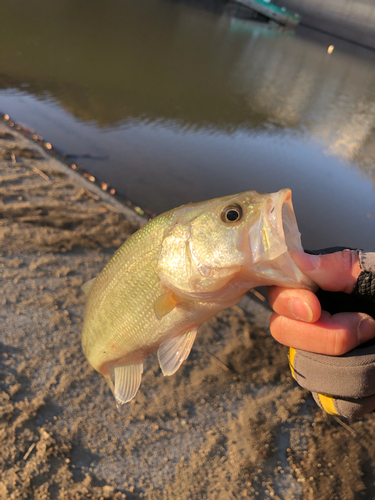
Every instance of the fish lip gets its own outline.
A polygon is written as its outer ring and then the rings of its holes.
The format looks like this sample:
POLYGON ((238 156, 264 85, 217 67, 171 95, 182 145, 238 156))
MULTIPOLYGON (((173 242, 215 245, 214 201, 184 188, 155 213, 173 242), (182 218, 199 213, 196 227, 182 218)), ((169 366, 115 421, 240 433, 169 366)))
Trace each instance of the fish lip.
POLYGON ((301 250, 300 236, 294 212, 292 201, 292 194, 290 189, 283 189, 275 193, 270 193, 265 200, 257 223, 250 226, 248 235, 252 257, 252 264, 257 264, 264 261, 274 260, 280 255, 290 250, 295 249, 301 250))
POLYGON ((290 256, 292 250, 303 251, 300 236, 292 202, 291 189, 283 189, 278 192, 267 195, 262 208, 261 213, 257 221, 249 227, 248 240, 250 250, 245 272, 253 281, 254 286, 267 285, 277 285, 313 289, 313 283, 299 270, 290 256))

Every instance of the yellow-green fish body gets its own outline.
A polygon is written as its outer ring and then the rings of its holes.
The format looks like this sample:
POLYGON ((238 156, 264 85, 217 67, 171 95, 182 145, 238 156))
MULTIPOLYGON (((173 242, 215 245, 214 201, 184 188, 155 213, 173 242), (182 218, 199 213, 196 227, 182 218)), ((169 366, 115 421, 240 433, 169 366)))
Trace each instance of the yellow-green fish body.
POLYGON ((286 189, 274 194, 261 194, 253 191, 184 206, 165 213, 152 220, 123 244, 96 279, 86 285, 88 296, 82 338, 84 354, 93 367, 104 375, 120 404, 130 401, 135 395, 140 385, 144 357, 157 350, 163 375, 172 375, 189 355, 199 325, 220 311, 238 302, 249 289, 260 285, 277 284, 293 287, 313 287, 312 283, 296 267, 289 254, 289 250, 303 250, 291 202, 291 191, 286 189))

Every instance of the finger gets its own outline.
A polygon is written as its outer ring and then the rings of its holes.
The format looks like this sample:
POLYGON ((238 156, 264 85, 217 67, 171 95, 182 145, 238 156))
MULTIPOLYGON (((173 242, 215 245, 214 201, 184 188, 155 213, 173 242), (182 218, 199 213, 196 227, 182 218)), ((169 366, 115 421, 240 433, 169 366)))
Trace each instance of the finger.
POLYGON ((299 349, 316 353, 336 356, 344 354, 362 343, 375 337, 375 320, 366 314, 360 313, 342 313, 331 315, 323 310, 320 319, 314 323, 308 323, 295 320, 273 313, 270 320, 270 327, 271 333, 276 340, 281 343, 299 349))
POLYGON ((352 292, 358 277, 361 271, 357 252, 352 250, 351 249, 324 255, 310 255, 303 252, 294 251, 290 253, 296 264, 302 272, 316 283, 321 288, 328 291, 340 291, 348 293, 352 292))
POLYGON ((320 303, 315 294, 308 290, 302 289, 291 289, 274 286, 266 288, 269 302, 274 311, 279 314, 291 319, 295 319, 307 322, 315 322, 320 318, 321 312, 321 308, 320 303))

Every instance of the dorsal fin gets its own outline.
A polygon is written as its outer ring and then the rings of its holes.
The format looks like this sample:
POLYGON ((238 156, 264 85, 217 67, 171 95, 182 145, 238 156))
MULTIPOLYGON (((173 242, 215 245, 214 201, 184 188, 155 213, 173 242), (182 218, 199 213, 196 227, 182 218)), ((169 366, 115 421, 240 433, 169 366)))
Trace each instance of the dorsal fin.
POLYGON ((81 286, 81 288, 88 297, 88 295, 96 279, 96 277, 88 281, 81 286))

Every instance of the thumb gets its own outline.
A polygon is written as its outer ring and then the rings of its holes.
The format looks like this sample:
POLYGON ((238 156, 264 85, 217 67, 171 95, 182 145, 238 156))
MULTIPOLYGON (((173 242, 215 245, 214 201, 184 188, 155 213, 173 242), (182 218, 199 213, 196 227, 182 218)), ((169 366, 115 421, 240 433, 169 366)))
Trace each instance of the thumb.
POLYGON ((291 252, 291 256, 298 268, 321 288, 326 291, 351 293, 353 290, 358 277, 361 271, 357 252, 353 250, 344 250, 335 253, 322 255, 312 255, 297 251, 291 252))

